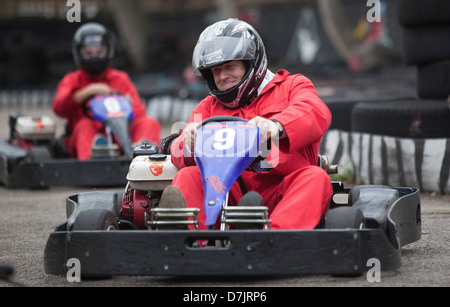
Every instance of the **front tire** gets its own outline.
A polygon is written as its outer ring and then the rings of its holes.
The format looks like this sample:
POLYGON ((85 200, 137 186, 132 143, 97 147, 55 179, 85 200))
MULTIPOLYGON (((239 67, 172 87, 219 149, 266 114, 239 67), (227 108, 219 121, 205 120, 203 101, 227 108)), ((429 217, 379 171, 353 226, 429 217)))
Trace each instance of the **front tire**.
POLYGON ((103 209, 92 209, 86 210, 80 212, 77 217, 73 225, 72 230, 98 230, 113 231, 119 229, 117 218, 111 211, 103 209))
POLYGON ((362 229, 366 227, 365 219, 362 212, 359 208, 349 207, 338 207, 328 211, 325 215, 325 229, 362 229))

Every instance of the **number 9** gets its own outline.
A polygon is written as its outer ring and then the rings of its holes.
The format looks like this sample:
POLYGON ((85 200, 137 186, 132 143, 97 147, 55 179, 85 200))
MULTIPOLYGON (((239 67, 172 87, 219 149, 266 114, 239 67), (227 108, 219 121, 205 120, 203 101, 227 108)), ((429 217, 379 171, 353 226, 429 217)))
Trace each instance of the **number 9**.
POLYGON ((217 130, 214 136, 214 141, 213 145, 214 149, 219 150, 225 150, 230 148, 233 146, 236 134, 236 131, 232 129, 228 128, 217 130))

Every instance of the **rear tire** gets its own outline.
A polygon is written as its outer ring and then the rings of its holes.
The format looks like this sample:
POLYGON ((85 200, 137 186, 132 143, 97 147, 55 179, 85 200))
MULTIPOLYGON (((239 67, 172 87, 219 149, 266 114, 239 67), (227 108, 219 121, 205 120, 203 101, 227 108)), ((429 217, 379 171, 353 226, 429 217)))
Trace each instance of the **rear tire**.
POLYGON ((450 112, 445 100, 410 100, 405 101, 386 102, 370 103, 360 103, 355 106, 352 111, 352 131, 356 132, 399 137, 406 138, 446 138, 450 137, 450 124, 449 120, 450 112))
POLYGON ((398 0, 398 16, 399 21, 402 26, 414 27, 430 25, 446 24, 450 23, 450 2, 447 0, 430 0, 426 1, 420 0, 398 0))
POLYGON ((43 146, 37 146, 29 149, 27 153, 25 158, 27 162, 32 163, 47 162, 51 160, 51 155, 50 151, 47 147, 43 146))
POLYGON ((111 231, 119 229, 117 218, 111 211, 103 209, 92 209, 86 210, 80 212, 77 217, 73 225, 72 230, 100 230, 111 231))
POLYGON ((404 56, 406 63, 410 65, 425 64, 440 61, 444 61, 450 59, 450 37, 448 34, 450 30, 450 24, 444 24, 442 25, 428 25, 420 27, 413 27, 403 28, 403 42, 404 56))
POLYGON ((337 208, 329 210, 325 215, 324 225, 326 229, 362 229, 366 227, 365 220, 361 210, 359 208, 347 207, 337 207, 337 208))
POLYGON ((449 97, 450 93, 450 61, 446 60, 422 65, 418 65, 418 77, 417 81, 418 95, 420 98, 427 99, 440 99, 445 100, 449 97))

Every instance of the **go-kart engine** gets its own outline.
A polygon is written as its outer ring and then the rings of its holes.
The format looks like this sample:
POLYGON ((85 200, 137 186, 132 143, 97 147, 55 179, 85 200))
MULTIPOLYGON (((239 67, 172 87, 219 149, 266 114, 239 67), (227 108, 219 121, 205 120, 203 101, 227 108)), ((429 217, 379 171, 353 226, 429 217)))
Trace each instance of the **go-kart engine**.
POLYGON ((151 209, 155 207, 159 201, 160 197, 160 192, 145 191, 132 189, 128 189, 128 191, 123 195, 122 204, 122 217, 126 220, 130 221, 136 225, 138 229, 147 229, 147 218, 151 211, 151 209))
POLYGON ((158 147, 145 143, 136 147, 134 151, 134 157, 130 165, 129 171, 127 175, 128 184, 122 200, 122 214, 123 218, 135 224, 140 229, 147 229, 149 217, 153 208, 157 207, 162 193, 165 188, 170 185, 177 171, 176 167, 172 164, 170 155, 158 154, 158 147))

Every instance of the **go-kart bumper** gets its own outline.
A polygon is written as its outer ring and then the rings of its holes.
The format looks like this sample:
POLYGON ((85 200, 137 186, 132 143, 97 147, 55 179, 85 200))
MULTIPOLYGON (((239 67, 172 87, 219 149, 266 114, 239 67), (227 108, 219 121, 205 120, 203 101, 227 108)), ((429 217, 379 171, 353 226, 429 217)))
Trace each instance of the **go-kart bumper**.
POLYGON ((176 276, 213 275, 288 275, 315 274, 360 274, 367 270, 367 259, 376 258, 380 261, 382 270, 397 269, 400 265, 401 252, 392 245, 380 230, 313 230, 305 231, 198 231, 191 233, 184 231, 118 231, 114 232, 94 231, 55 232, 51 234, 46 247, 45 260, 45 273, 65 275, 67 271, 66 263, 71 257, 80 260, 81 276, 148 275, 172 275, 176 276), (188 242, 199 239, 226 240, 231 242, 227 247, 190 248, 188 242))
POLYGON ((100 277, 118 275, 167 275, 171 276, 232 275, 296 275, 311 274, 358 275, 371 269, 373 264, 367 260, 374 258, 379 261, 381 270, 392 270, 401 266, 401 247, 420 239, 420 204, 419 191, 415 189, 413 193, 400 197, 389 210, 387 230, 377 229, 325 229, 282 231, 266 230, 186 231, 179 230, 175 231, 162 230, 158 231, 132 230, 108 231, 67 231, 67 221, 59 226, 51 233, 46 246, 44 258, 45 272, 49 274, 65 275, 68 271, 67 261, 72 258, 80 260, 81 276, 92 277, 100 277), (192 243, 201 240, 228 242, 222 247, 213 246, 199 247, 192 243))
POLYGON ((81 161, 74 159, 61 159, 42 162, 26 163, 22 163, 10 172, 4 167, 0 166, 0 183, 9 188, 46 188, 52 186, 100 187, 123 186, 126 184, 126 177, 131 160, 119 158, 117 159, 102 159, 85 161, 81 161))
POLYGON ((52 186, 108 187, 113 186, 124 186, 127 182, 126 178, 131 160, 127 158, 118 158, 112 159, 106 158, 83 161, 71 158, 49 159, 41 161, 31 162, 26 159, 26 151, 10 145, 3 141, 0 141, 0 183, 6 187, 11 188, 46 188, 52 186))

